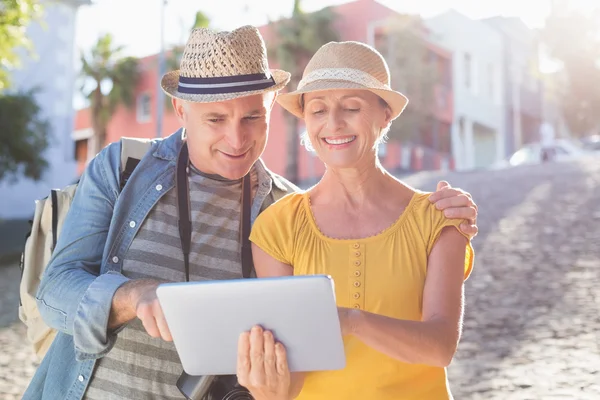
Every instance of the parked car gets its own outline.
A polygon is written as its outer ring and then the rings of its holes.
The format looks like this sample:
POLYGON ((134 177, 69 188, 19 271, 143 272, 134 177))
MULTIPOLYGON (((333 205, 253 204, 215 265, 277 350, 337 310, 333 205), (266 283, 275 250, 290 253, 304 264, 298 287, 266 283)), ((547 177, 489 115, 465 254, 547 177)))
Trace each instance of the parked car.
POLYGON ((492 169, 497 169, 508 168, 513 166, 539 164, 545 162, 556 162, 572 160, 585 156, 589 152, 576 142, 566 139, 556 139, 550 143, 543 145, 539 142, 526 144, 514 153, 507 159, 500 162, 494 165, 492 169))
POLYGON ((586 151, 573 141, 565 139, 556 139, 549 144, 543 145, 540 143, 533 143, 526 145, 511 156, 508 162, 512 165, 533 164, 538 164, 542 162, 555 161, 566 161, 576 159, 586 155, 586 151))
POLYGON ((588 136, 581 139, 581 143, 583 148, 590 151, 600 151, 600 135, 591 135, 593 136, 588 136))

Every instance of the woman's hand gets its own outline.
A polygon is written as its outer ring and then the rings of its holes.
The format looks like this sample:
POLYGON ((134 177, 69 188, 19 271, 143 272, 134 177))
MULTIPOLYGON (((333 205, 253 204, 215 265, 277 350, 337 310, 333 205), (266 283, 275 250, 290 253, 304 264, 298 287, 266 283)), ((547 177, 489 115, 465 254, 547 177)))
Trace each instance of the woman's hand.
POLYGON ((242 333, 239 338, 238 348, 237 376, 239 384, 247 388, 256 400, 285 400, 290 399, 291 375, 288 367, 287 354, 283 345, 275 341, 272 333, 256 325, 251 331, 242 333))
POLYGON ((342 335, 349 335, 354 333, 356 328, 356 322, 357 317, 360 312, 360 310, 353 309, 341 307, 338 307, 338 313, 342 335))

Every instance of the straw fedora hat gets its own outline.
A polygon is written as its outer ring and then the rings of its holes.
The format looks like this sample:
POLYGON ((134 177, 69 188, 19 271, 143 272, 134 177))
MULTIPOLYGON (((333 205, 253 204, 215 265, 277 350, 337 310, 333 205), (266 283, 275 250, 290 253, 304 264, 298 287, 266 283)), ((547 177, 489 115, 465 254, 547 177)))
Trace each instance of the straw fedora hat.
POLYGON ((390 86, 390 73, 386 62, 380 53, 373 48, 363 43, 352 41, 344 42, 330 42, 322 46, 314 55, 305 68, 302 79, 299 83, 296 91, 277 95, 277 102, 284 108, 299 118, 303 118, 303 112, 301 102, 301 96, 306 93, 311 92, 338 89, 356 89, 369 90, 385 100, 392 110, 392 120, 400 115, 408 103, 408 99, 402 93, 392 90, 390 86))
POLYGON ((161 79, 161 86, 165 93, 172 97, 192 102, 216 102, 230 100, 235 98, 280 90, 289 82, 290 75, 287 71, 269 69, 265 44, 258 30, 251 26, 244 26, 231 31, 216 32, 206 28, 199 28, 193 30, 186 44, 180 63, 180 69, 166 73, 161 79))

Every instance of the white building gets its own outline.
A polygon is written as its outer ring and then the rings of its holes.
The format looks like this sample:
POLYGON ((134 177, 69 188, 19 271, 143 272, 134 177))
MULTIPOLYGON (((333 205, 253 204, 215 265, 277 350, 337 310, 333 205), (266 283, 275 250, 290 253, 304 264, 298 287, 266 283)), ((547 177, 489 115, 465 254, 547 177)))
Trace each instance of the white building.
POLYGON ((483 21, 475 21, 451 9, 443 14, 424 20, 431 33, 433 42, 447 49, 453 53, 454 122, 452 128, 452 151, 457 170, 467 170, 488 166, 504 158, 505 134, 504 107, 503 46, 501 34, 483 21))
POLYGON ((64 186, 76 180, 76 166, 74 154, 74 144, 72 138, 74 110, 72 104, 76 74, 74 66, 75 23, 78 6, 89 4, 89 0, 57 0, 55 1, 42 1, 43 11, 42 23, 35 23, 27 28, 27 34, 33 44, 34 57, 24 56, 21 61, 22 68, 11 72, 11 87, 15 90, 28 90, 35 87, 39 88, 36 99, 41 109, 41 115, 50 122, 51 142, 46 154, 49 166, 39 183, 22 177, 15 183, 0 182, 0 219, 20 219, 31 218, 34 208, 34 200, 48 195, 50 189, 64 186))

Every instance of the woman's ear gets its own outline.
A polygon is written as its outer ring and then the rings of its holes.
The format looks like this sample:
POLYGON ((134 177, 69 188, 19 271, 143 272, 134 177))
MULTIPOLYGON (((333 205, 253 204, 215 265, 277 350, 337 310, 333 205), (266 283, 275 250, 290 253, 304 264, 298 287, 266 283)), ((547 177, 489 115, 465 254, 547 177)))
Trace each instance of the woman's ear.
POLYGON ((390 107, 389 106, 385 106, 387 107, 384 107, 384 117, 385 115, 384 123, 382 127, 382 129, 388 128, 390 125, 392 121, 392 111, 390 107))

